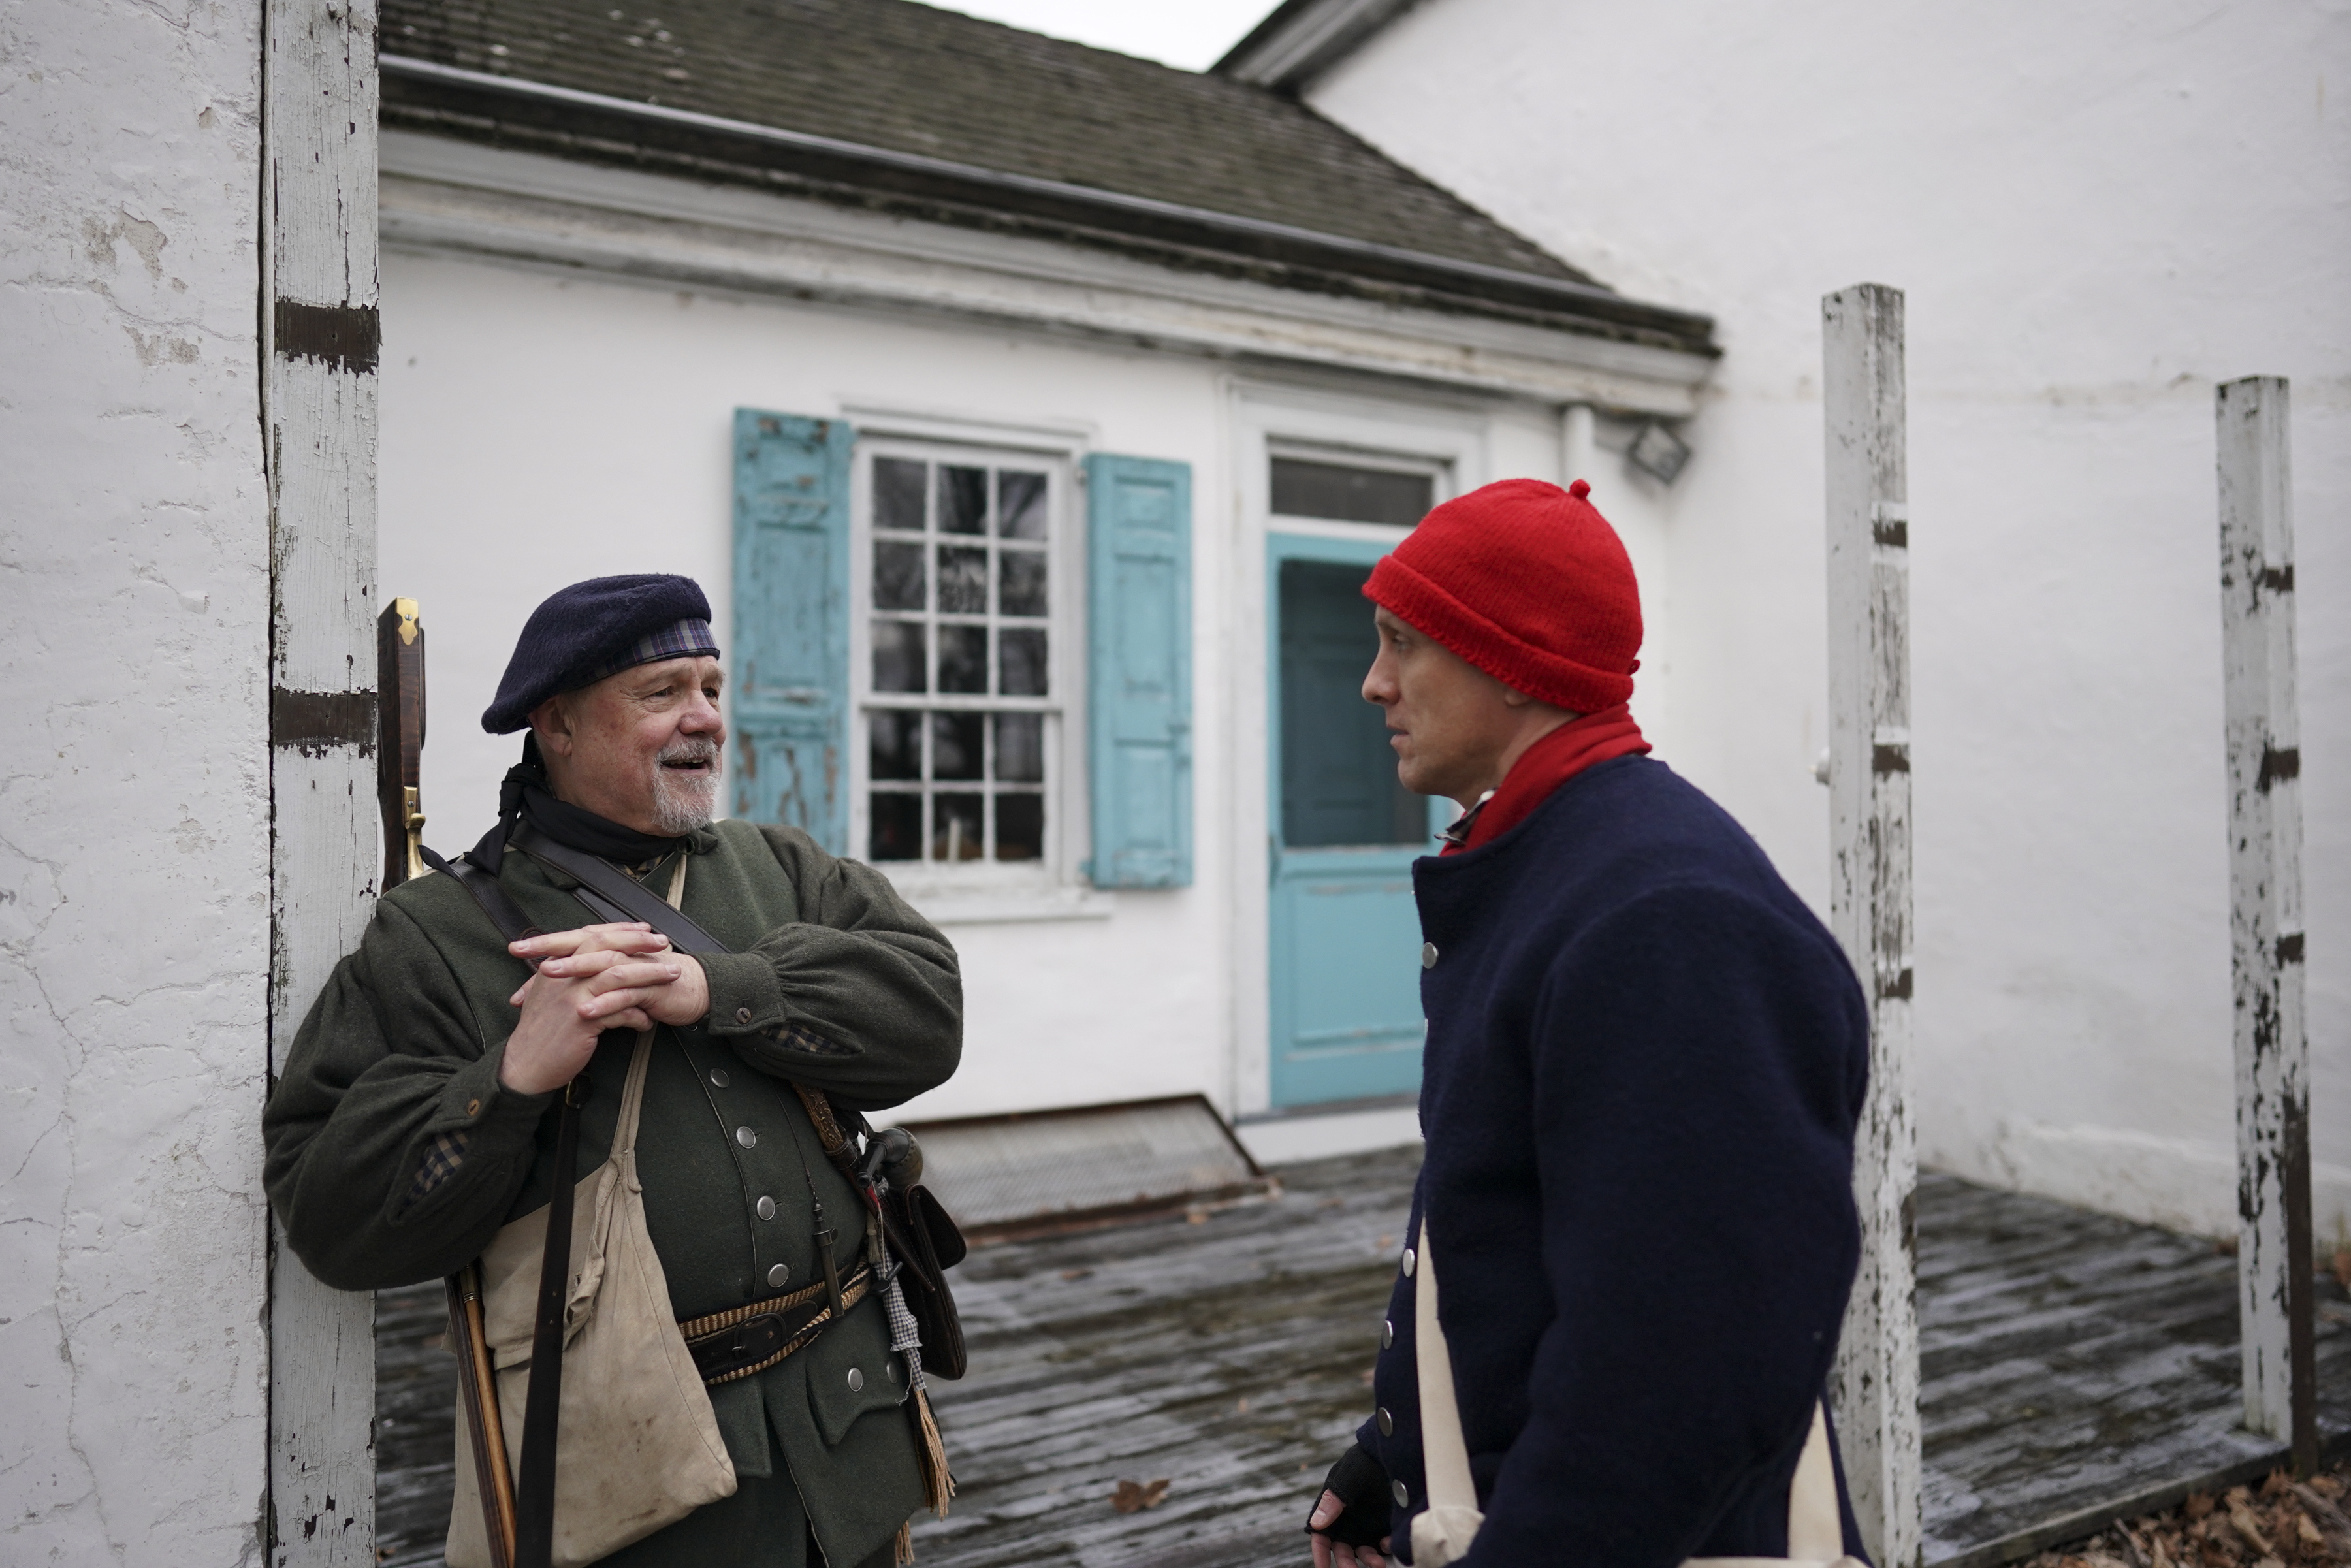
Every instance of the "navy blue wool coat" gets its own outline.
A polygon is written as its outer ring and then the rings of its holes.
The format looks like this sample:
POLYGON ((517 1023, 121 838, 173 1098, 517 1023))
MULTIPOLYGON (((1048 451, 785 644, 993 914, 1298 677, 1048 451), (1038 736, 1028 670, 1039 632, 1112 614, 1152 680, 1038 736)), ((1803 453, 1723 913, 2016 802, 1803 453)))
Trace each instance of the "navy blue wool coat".
MULTIPOLYGON (((1789 1484, 1828 1371, 1859 1251, 1850 1154, 1868 1067, 1866 1004, 1840 947, 1732 819, 1660 762, 1631 756, 1598 765, 1562 785, 1525 821, 1485 846, 1415 864, 1416 899, 1436 960, 1422 977, 1427 1037, 1420 1112, 1426 1144, 1409 1235, 1428 1217, 1439 1262, 1441 1311, 1484 1527, 1465 1563, 1474 1568, 1552 1563, 1670 1568, 1690 1556, 1784 1556, 1789 1484)), ((1388 1312, 1394 1335, 1374 1375, 1377 1416, 1358 1433, 1407 1500, 1393 1512, 1395 1547, 1408 1557, 1410 1519, 1426 1506, 1411 1280, 1398 1276, 1388 1312)), ((1846 1551, 1861 1547, 1846 1506, 1846 1551)))

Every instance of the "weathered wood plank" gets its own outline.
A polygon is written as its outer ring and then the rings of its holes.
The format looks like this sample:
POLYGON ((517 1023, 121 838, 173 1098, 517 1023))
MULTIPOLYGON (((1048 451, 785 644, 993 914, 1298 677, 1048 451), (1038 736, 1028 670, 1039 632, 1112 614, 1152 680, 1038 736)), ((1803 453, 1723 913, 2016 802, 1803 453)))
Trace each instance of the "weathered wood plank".
MULTIPOLYGON (((918 1525, 922 1568, 1270 1568, 1304 1564, 1299 1531, 1313 1490, 1369 1407, 1368 1372, 1416 1169, 1409 1151, 1284 1167, 1285 1197, 1187 1224, 1180 1219, 980 1249, 956 1275, 972 1350, 972 1375, 935 1388, 962 1493, 949 1520, 918 1525), (1171 1481, 1161 1507, 1122 1516, 1110 1504, 1117 1480, 1171 1481)), ((1985 1568, 2080 1535, 2135 1507, 2162 1506, 2190 1485, 2257 1472, 2279 1462, 2279 1444, 2238 1431, 2234 1265, 2209 1243, 1929 1174, 1918 1184, 1926 1560, 1940 1568, 1985 1568)), ((380 1329, 380 1536, 392 1568, 437 1563, 450 1503, 451 1379, 438 1283, 385 1294, 380 1329)), ((2319 1364, 2325 1433, 2351 1439, 2351 1304, 2330 1279, 2319 1364)))
POLYGON ((1864 1232, 1861 1261, 1832 1378, 1832 1396, 1856 1517, 1875 1560, 1887 1568, 1910 1568, 1919 1561, 1921 1494, 1913 1195, 1917 1180, 1915 1121, 1908 1098, 1912 994, 1909 692, 1904 296, 1886 286, 1857 285, 1823 299, 1828 577, 1832 926, 1871 996, 1871 1080, 1855 1147, 1855 1187, 1864 1232))
MULTIPOLYGON (((1303 1560, 1302 1523, 1321 1478, 1369 1412, 1368 1377, 1408 1206, 1417 1152, 1401 1151, 1285 1167, 1283 1197, 1217 1211, 1192 1224, 1180 1217, 1114 1229, 982 1247, 954 1275, 974 1365, 966 1380, 933 1385, 960 1494, 945 1522, 921 1516, 915 1537, 924 1568, 1108 1563, 1196 1568, 1303 1560), (1119 1479, 1172 1481, 1167 1500, 1150 1511, 1121 1516, 1109 1502, 1119 1479)), ((453 1388, 435 1284, 384 1294, 381 1395, 381 1537, 388 1568, 436 1563, 447 1520, 453 1388)))
POLYGON ((2240 1279, 2244 1421, 2252 1430, 2289 1440, 2303 1469, 2315 1463, 2312 1368, 2311 1221, 2299 771, 2288 387, 2283 378, 2254 377, 2222 384, 2216 392, 2225 726, 2230 813, 2231 923, 2240 1200, 2240 1279))
MULTIPOLYGON (((1919 1284, 1927 1561, 1949 1568, 1986 1568, 2088 1533, 2109 1520, 2175 1502, 2189 1490, 2260 1475, 2285 1458, 2283 1444, 2240 1428, 2235 1264, 2210 1242, 1928 1174, 1919 1181, 1919 1284)), ((2321 1430, 2338 1445, 2351 1441, 2351 1304, 2326 1321, 2314 1360, 2324 1398, 2321 1430)), ((2328 1279, 2322 1287, 2337 1301, 2343 1291, 2328 1279)))
MULTIPOLYGON (((272 1075, 332 964, 355 943, 368 915, 381 859, 374 807, 374 485, 377 351, 375 7, 371 0, 268 0, 264 8, 264 402, 271 513, 272 1075)), ((372 1298, 327 1290, 277 1239, 271 1271, 270 1536, 273 1563, 351 1568, 374 1563, 372 1298)))

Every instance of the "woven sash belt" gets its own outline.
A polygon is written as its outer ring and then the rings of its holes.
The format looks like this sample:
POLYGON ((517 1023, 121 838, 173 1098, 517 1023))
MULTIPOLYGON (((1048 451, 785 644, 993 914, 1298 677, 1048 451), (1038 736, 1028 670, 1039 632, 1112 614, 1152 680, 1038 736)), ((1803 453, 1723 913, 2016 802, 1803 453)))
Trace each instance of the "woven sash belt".
MULTIPOLYGON (((829 1299, 810 1312, 802 1312, 828 1295, 822 1281, 799 1291, 770 1301, 679 1322, 678 1327, 705 1385, 721 1384, 765 1371, 813 1343, 836 1320, 829 1299)), ((871 1288, 871 1266, 861 1265, 841 1281, 841 1292, 844 1312, 862 1300, 871 1288)))

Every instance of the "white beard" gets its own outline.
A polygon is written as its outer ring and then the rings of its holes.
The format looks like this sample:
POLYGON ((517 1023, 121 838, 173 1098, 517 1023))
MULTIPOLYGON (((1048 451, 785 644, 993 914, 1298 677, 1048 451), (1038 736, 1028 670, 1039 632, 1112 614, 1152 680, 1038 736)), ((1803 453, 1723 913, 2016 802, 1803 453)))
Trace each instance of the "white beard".
POLYGON ((664 748, 653 764, 653 815, 657 831, 667 836, 682 836, 705 825, 715 818, 719 787, 719 747, 706 737, 682 737, 664 748), (713 765, 705 771, 690 773, 674 770, 664 765, 669 761, 705 759, 713 765))

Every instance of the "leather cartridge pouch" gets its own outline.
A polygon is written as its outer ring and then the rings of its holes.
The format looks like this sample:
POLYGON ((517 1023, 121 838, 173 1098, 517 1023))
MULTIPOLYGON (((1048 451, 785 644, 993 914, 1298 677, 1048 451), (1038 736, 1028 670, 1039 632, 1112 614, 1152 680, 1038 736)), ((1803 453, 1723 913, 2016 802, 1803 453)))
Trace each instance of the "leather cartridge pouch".
MULTIPOLYGON (((665 1275, 647 1231, 635 1147, 653 1033, 638 1034, 609 1159, 577 1184, 557 1454, 553 1553, 554 1568, 580 1568, 735 1492, 737 1480, 701 1376, 672 1313, 665 1275)), ((547 1218, 543 1207, 501 1228, 481 1258, 486 1338, 493 1354, 499 1403, 507 1412, 524 1409, 547 1218)), ((446 1551, 448 1568, 492 1568, 474 1466, 459 1464, 446 1551)), ((504 1422, 509 1471, 519 1466, 523 1421, 504 1422)), ((474 1437, 460 1400, 456 1439, 460 1454, 474 1452, 474 1437)), ((669 896, 681 894, 684 859, 669 896)))

